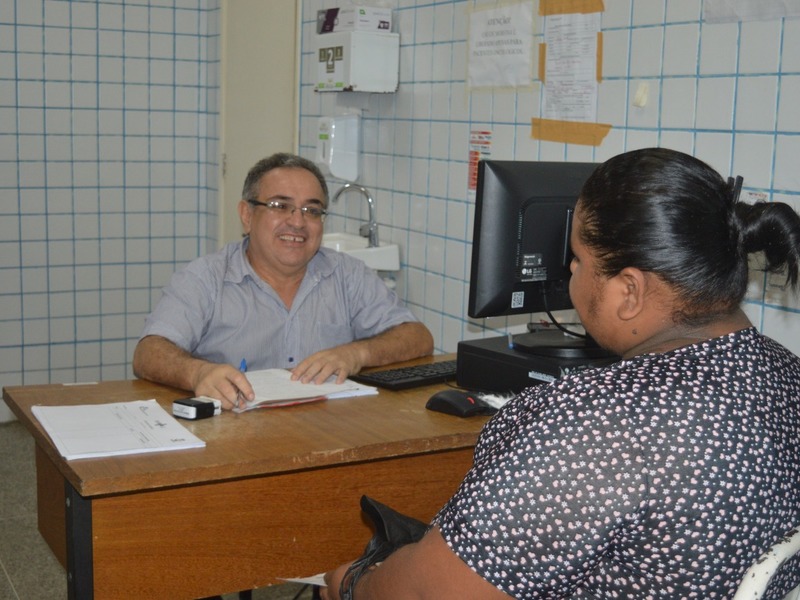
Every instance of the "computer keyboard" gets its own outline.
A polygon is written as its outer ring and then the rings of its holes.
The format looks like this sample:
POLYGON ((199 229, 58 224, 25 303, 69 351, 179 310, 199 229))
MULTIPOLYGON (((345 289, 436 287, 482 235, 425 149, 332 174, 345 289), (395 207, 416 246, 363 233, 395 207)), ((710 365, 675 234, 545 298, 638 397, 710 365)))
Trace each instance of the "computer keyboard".
POLYGON ((454 380, 456 376, 456 359, 433 363, 375 371, 350 376, 351 379, 367 385, 371 385, 392 390, 401 390, 454 380))

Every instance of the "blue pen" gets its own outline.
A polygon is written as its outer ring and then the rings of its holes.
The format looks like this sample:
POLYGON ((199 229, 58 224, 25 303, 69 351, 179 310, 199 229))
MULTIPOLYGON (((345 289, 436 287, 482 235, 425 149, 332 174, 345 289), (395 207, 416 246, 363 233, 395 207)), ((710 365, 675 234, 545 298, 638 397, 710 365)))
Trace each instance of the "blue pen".
MULTIPOLYGON (((246 401, 242 394, 241 389, 237 393, 237 397, 234 404, 234 408, 238 408, 241 403, 246 401)), ((247 365, 245 357, 243 358, 240 363, 239 369, 241 373, 246 373, 247 369, 247 365)))

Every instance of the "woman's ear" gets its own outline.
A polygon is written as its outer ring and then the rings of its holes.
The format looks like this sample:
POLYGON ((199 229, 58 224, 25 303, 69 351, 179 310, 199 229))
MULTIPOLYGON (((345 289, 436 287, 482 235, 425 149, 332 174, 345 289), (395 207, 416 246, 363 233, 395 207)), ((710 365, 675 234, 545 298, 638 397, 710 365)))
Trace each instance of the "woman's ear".
POLYGON ((250 206, 245 200, 240 200, 237 207, 243 229, 243 234, 247 236, 250 232, 252 213, 250 206))
POLYGON ((631 267, 627 267, 614 277, 618 293, 619 302, 617 306, 617 314, 620 320, 627 321, 635 318, 641 314, 645 307, 646 298, 648 291, 648 276, 642 271, 636 268, 631 267))

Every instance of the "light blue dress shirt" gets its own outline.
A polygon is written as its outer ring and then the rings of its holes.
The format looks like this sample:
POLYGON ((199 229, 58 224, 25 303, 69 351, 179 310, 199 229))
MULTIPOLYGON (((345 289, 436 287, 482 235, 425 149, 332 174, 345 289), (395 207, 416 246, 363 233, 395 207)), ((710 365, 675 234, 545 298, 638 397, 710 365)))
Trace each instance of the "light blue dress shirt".
POLYGON ((217 363, 227 363, 238 367, 244 358, 250 370, 269 368, 291 368, 315 352, 357 340, 371 337, 402 323, 419 321, 378 276, 361 261, 342 253, 322 247, 312 259, 289 310, 275 291, 255 273, 245 255, 248 239, 226 245, 217 252, 194 260, 173 275, 156 307, 147 318, 141 337, 156 335, 164 337, 195 356, 217 363))

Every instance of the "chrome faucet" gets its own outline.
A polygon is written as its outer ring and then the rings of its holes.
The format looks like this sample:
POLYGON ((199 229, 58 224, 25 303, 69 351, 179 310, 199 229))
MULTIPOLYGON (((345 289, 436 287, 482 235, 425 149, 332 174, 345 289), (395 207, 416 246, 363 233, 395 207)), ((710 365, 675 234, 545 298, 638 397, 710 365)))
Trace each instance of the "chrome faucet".
POLYGON ((348 182, 343 185, 332 197, 332 202, 336 202, 341 194, 351 188, 353 188, 361 192, 368 204, 368 215, 369 223, 361 226, 360 231, 360 235, 364 237, 368 237, 368 247, 378 247, 378 227, 375 214, 373 199, 367 189, 360 185, 348 182))

